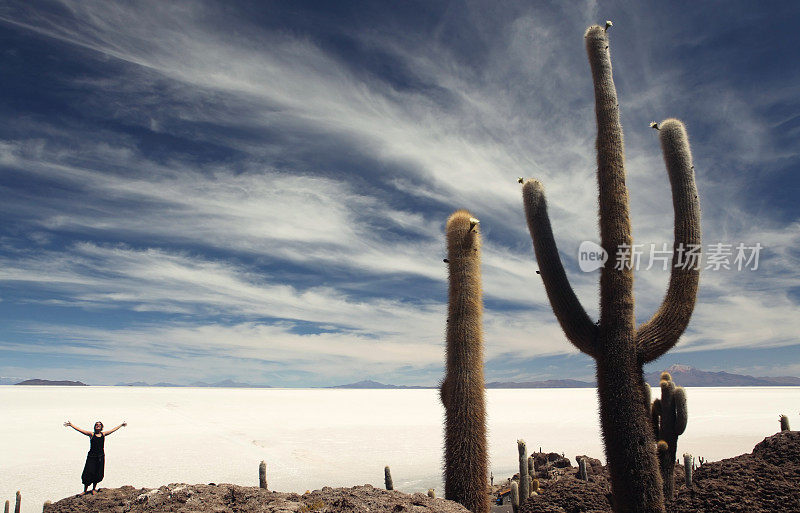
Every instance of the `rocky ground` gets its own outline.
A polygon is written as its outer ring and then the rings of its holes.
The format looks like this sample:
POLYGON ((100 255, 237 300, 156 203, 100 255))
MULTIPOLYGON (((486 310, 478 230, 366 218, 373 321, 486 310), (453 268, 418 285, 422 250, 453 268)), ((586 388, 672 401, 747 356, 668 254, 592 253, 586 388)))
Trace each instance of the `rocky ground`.
POLYGON ((459 504, 439 498, 434 499, 422 494, 407 494, 397 491, 388 491, 367 485, 350 488, 325 488, 304 494, 272 492, 254 487, 246 487, 228 484, 191 485, 171 484, 157 489, 137 489, 129 486, 113 489, 104 489, 96 495, 66 498, 44 508, 44 513, 140 513, 163 512, 196 513, 331 513, 347 512, 364 513, 468 513, 466 509, 459 504))
MULTIPOLYGON (((702 465, 694 470, 692 486, 687 488, 684 483, 684 468, 680 465, 676 465, 676 498, 667 504, 667 511, 673 513, 739 513, 800 512, 800 431, 785 431, 767 438, 756 446, 752 453, 702 465)), ((595 459, 592 463, 588 482, 577 479, 577 467, 563 467, 563 471, 549 479, 543 479, 539 475, 540 494, 529 499, 521 509, 523 513, 611 513, 610 485, 607 470, 595 459)))
MULTIPOLYGON (((44 513, 139 513, 162 512, 197 513, 336 513, 340 512, 371 513, 467 513, 461 505, 439 498, 434 499, 422 494, 409 495, 398 491, 388 491, 367 485, 350 488, 325 488, 305 494, 271 492, 257 488, 225 484, 194 485, 172 484, 156 489, 138 489, 128 486, 115 489, 104 489, 95 496, 69 497, 45 507, 44 513)), ((694 470, 693 485, 688 489, 684 484, 683 466, 676 467, 676 498, 668 503, 667 511, 674 513, 735 513, 800 512, 800 431, 787 431, 769 437, 757 445, 752 453, 716 462, 707 463, 694 470)), ((606 468, 598 460, 589 458, 589 481, 577 479, 577 467, 571 465, 571 460, 558 453, 535 453, 539 494, 532 497, 522 507, 522 513, 611 513, 610 485, 606 468)), ((499 483, 494 490, 500 490, 505 483, 499 483)))

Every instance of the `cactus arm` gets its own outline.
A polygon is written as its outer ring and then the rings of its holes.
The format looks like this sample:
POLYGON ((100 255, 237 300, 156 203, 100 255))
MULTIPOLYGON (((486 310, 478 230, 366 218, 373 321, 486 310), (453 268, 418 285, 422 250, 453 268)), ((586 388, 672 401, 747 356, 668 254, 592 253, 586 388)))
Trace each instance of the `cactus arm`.
POLYGON ((632 244, 632 233, 630 221, 628 193, 625 181, 623 134, 620 119, 618 99, 613 79, 607 31, 601 26, 592 26, 586 31, 585 40, 594 83, 597 136, 596 140, 599 196, 599 218, 601 245, 609 257, 609 263, 601 270, 600 285, 600 324, 609 334, 626 332, 634 327, 633 270, 629 264, 617 270, 615 262, 618 249, 632 244))
POLYGON ((679 435, 683 434, 686 428, 688 420, 688 412, 685 392, 683 387, 676 387, 674 392, 675 414, 676 412, 675 427, 675 434, 679 435))
POLYGON ((700 209, 692 162, 692 158, 688 139, 684 125, 679 120, 669 119, 661 123, 659 133, 664 157, 671 185, 674 211, 674 230, 673 263, 667 293, 660 307, 651 319, 639 327, 636 333, 636 342, 639 361, 646 363, 655 360, 675 345, 688 324, 695 305, 699 280, 699 269, 681 266, 674 267, 679 261, 680 251, 693 246, 701 247, 700 209))
POLYGON ((598 328, 591 320, 570 285, 558 252, 547 211, 547 206, 542 184, 535 180, 528 180, 523 187, 523 199, 527 221, 532 240, 540 274, 544 283, 547 295, 556 317, 569 341, 586 354, 595 357, 597 353, 596 341, 598 328))

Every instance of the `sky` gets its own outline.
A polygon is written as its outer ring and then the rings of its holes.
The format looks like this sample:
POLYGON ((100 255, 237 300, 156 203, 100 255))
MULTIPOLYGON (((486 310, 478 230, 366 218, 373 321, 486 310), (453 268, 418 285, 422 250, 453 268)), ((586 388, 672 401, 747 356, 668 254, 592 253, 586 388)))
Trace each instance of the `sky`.
MULTIPOLYGON (((800 5, 785 1, 754 9, 750 2, 355 2, 13 0, 0 6, 0 195, 0 374, 7 383, 18 378, 71 379, 87 383, 235 381, 283 387, 327 386, 367 379, 396 384, 435 385, 443 375, 447 285, 443 226, 450 212, 466 207, 481 221, 486 380, 593 379, 594 362, 567 342, 550 309, 536 265, 516 177, 538 178, 546 188, 553 228, 570 281, 591 317, 597 319, 599 271, 581 272, 577 257, 581 241, 598 242, 594 97, 582 34, 589 25, 613 21, 609 37, 624 132, 634 242, 650 245, 672 244, 672 201, 657 134, 648 124, 675 116, 687 124, 702 209, 703 250, 715 244, 761 248, 749 266, 702 270, 698 301, 690 326, 675 348, 646 369, 656 371, 674 363, 761 376, 800 375, 800 173, 800 47, 797 33, 800 5)), ((635 273, 637 323, 647 321, 664 297, 669 272, 658 265, 635 273)))

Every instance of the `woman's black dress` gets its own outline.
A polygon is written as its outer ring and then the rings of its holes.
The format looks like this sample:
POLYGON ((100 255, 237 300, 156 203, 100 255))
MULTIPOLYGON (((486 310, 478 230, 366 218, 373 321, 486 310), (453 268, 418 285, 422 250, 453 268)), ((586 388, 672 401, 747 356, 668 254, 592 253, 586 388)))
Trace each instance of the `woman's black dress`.
POLYGON ((87 455, 85 466, 83 470, 81 478, 84 485, 95 484, 101 482, 104 476, 104 435, 99 435, 92 434, 90 441, 90 449, 87 455))

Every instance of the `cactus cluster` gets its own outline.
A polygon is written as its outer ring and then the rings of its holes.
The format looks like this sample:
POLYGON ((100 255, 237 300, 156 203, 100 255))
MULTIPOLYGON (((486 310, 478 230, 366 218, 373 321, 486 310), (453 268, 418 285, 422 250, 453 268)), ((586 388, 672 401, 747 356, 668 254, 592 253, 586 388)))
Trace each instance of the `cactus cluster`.
POLYGON ((685 430, 688 419, 688 415, 685 391, 682 387, 676 386, 671 376, 667 371, 661 374, 660 384, 661 392, 661 398, 656 398, 653 402, 651 410, 653 427, 655 438, 658 442, 658 454, 665 498, 670 499, 674 496, 674 470, 677 452, 677 444, 678 438, 685 430), (662 449, 662 441, 665 445, 662 449))
POLYGON ((486 433, 485 389, 483 370, 482 305, 479 222, 467 210, 459 210, 451 215, 446 224, 447 260, 449 275, 449 292, 446 337, 446 373, 440 392, 446 415, 445 428, 445 498, 458 502, 474 513, 489 513, 488 480, 488 459, 486 433))
MULTIPOLYGON (((596 360, 602 432, 611 479, 614 511, 664 512, 663 490, 655 450, 655 441, 648 413, 647 395, 642 368, 672 348, 687 326, 694 307, 699 279, 699 270, 691 266, 673 266, 666 295, 660 308, 650 320, 637 328, 634 315, 633 270, 630 253, 621 255, 621 265, 613 265, 621 250, 633 247, 625 173, 623 137, 617 96, 612 73, 607 26, 591 26, 584 35, 594 83, 597 129, 597 152, 601 246, 610 258, 610 263, 602 268, 600 276, 600 320, 596 323, 590 319, 568 281, 553 235, 542 184, 530 179, 522 186, 525 212, 541 277, 555 315, 570 342, 596 360)), ((700 247, 700 211, 688 138, 682 122, 669 118, 657 127, 671 186, 675 219, 673 262, 679 262, 681 247, 700 247)))

